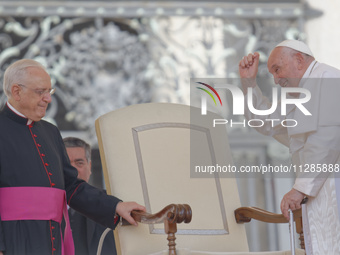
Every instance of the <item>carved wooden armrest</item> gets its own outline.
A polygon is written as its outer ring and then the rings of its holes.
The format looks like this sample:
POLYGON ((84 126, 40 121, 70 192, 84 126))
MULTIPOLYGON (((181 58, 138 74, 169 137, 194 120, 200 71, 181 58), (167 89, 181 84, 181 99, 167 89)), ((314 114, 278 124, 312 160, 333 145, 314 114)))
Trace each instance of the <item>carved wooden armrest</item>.
MULTIPOLYGON (((135 210, 131 212, 131 216, 135 219, 134 220, 141 223, 150 224, 164 223, 165 227, 165 232, 168 236, 167 240, 170 242, 168 243, 169 249, 169 255, 176 255, 176 247, 175 238, 176 240, 175 234, 177 231, 177 223, 190 223, 192 218, 192 211, 190 206, 186 204, 170 204, 157 213, 155 214, 151 214, 146 212, 140 211, 135 210)), ((122 221, 123 225, 128 225, 127 221, 122 221)))
POLYGON ((192 218, 192 213, 191 208, 189 205, 185 204, 170 204, 157 213, 155 214, 151 214, 146 212, 138 211, 132 211, 131 215, 136 221, 147 224, 151 224, 162 223, 166 220, 167 220, 172 223, 173 222, 180 223, 184 222, 185 223, 190 223, 192 218))
MULTIPOLYGON (((272 213, 262 209, 255 207, 241 207, 235 210, 235 214, 236 222, 239 223, 250 222, 252 218, 253 219, 269 223, 288 223, 289 221, 281 214, 272 213)), ((302 217, 301 209, 300 209, 293 211, 294 219, 295 220, 302 217)))
MULTIPOLYGON (((289 221, 281 214, 272 213, 262 209, 255 207, 241 207, 237 209, 236 209, 234 213, 235 213, 235 218, 237 223, 241 223, 250 222, 252 218, 253 219, 269 223, 288 223, 289 221)), ((294 211, 293 210, 294 220, 296 224, 296 231, 300 236, 300 245, 303 250, 305 248, 302 224, 302 211, 303 210, 299 209, 294 211)))

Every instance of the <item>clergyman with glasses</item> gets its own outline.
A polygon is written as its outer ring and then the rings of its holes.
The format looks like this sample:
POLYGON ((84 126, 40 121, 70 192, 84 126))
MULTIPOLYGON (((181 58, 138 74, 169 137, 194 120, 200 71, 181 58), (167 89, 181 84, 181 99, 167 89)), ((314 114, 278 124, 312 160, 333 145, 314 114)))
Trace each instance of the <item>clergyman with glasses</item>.
POLYGON ((70 164, 64 144, 58 128, 42 119, 51 100, 51 95, 56 91, 51 86, 51 79, 46 70, 40 63, 29 59, 25 59, 14 62, 5 70, 3 88, 8 100, 0 114, 0 254, 20 254, 38 254, 67 255, 74 254, 74 247, 68 219, 67 205, 93 220, 107 227, 114 229, 118 223, 121 216, 134 225, 137 224, 130 215, 131 210, 145 210, 144 207, 134 202, 123 202, 116 197, 107 195, 102 191, 77 178, 78 171, 70 164), (60 225, 63 217, 66 222, 66 229, 62 231, 60 225))

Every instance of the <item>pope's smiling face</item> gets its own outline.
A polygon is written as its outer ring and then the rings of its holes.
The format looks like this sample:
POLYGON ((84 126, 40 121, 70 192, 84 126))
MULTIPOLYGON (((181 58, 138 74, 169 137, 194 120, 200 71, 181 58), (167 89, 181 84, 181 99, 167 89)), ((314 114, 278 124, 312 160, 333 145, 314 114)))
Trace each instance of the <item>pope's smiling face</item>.
POLYGON ((300 80, 302 78, 303 72, 301 75, 301 69, 299 66, 299 59, 297 56, 298 53, 293 52, 289 49, 285 47, 276 47, 272 52, 269 57, 267 65, 269 72, 273 75, 275 83, 283 87, 298 87, 300 80))

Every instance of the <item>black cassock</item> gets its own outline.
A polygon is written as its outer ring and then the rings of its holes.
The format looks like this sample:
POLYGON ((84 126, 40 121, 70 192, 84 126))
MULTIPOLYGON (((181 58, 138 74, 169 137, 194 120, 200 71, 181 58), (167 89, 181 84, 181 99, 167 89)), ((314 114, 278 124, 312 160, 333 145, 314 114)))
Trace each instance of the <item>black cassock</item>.
MULTIPOLYGON (((78 213, 72 209, 69 209, 70 223, 75 246, 75 255, 96 255, 99 242, 101 236, 105 229, 102 225, 98 224, 91 220, 78 213)), ((114 236, 111 230, 106 236, 104 240, 102 248, 101 255, 117 255, 116 250, 114 236)))
MULTIPOLYGON (((77 178, 77 170, 70 164, 62 138, 57 127, 43 120, 27 125, 28 120, 14 113, 6 104, 0 113, 0 188, 7 187, 50 187, 65 190, 69 206, 102 225, 114 229, 117 223, 114 219, 116 206, 120 200, 112 196, 108 196, 102 191, 77 178)), ((51 220, 18 220, 16 221, 0 221, 0 251, 5 251, 6 255, 12 254, 19 255, 45 255, 61 255, 61 232, 59 223, 51 220)))

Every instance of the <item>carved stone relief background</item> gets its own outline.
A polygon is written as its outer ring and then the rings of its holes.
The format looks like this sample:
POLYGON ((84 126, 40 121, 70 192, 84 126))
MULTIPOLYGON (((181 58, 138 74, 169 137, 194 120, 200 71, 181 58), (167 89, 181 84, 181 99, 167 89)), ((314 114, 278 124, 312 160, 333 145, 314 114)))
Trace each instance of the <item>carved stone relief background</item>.
MULTIPOLYGON (((150 102, 150 89, 144 74, 150 58, 145 45, 139 40, 135 31, 123 24, 110 20, 87 18, 73 18, 67 19, 55 16, 36 18, 11 18, 2 23, 2 31, 0 35, 2 43, 0 58, 2 71, 13 61, 22 58, 33 58, 43 63, 47 68, 51 76, 53 85, 57 88, 54 98, 48 110, 46 118, 57 124, 61 130, 71 129, 86 131, 92 144, 95 144, 94 121, 101 115, 118 108, 137 103, 150 102)), ((5 102, 5 96, 1 96, 1 105, 5 102)))

